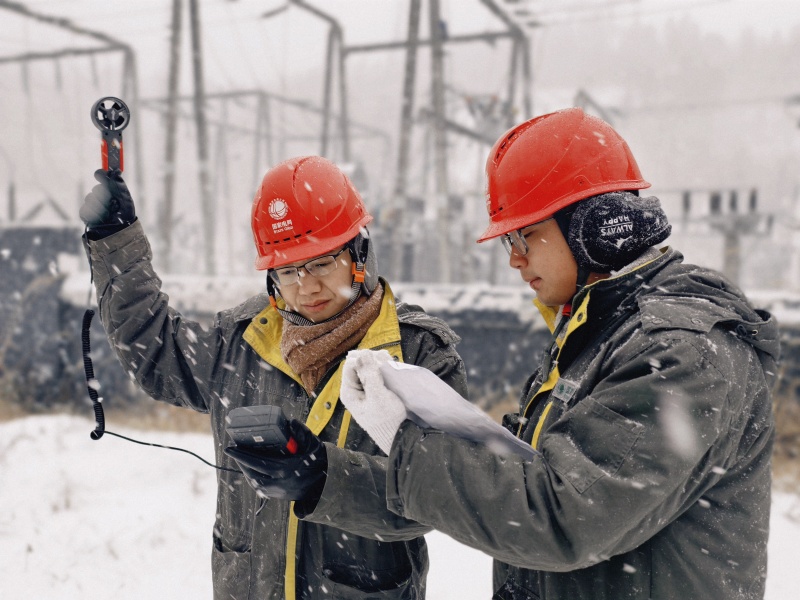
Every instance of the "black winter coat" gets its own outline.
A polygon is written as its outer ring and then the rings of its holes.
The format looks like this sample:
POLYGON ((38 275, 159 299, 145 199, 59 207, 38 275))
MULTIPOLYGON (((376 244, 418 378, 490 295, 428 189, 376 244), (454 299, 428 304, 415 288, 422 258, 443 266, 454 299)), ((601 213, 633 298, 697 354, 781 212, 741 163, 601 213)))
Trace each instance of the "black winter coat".
MULTIPOLYGON (((87 244, 103 324, 118 358, 140 387, 155 399, 209 414, 215 443, 217 464, 235 470, 238 465, 222 451, 232 443, 225 430, 225 417, 234 407, 269 403, 281 406, 288 417, 301 419, 325 442, 329 461, 329 476, 316 511, 307 521, 299 520, 288 502, 259 498, 240 473, 224 471, 218 473, 217 516, 213 532, 212 569, 216 600, 270 600, 324 598, 422 600, 429 561, 423 535, 431 528, 388 512, 385 499, 386 457, 337 400, 342 368, 332 368, 316 390, 307 390, 280 354, 282 319, 264 294, 252 298, 240 306, 217 314, 210 329, 186 319, 172 309, 151 264, 151 248, 138 221, 115 235, 87 244), (335 527, 337 513, 359 515, 359 527, 353 532, 335 527), (344 497, 358 498, 358 504, 344 505, 344 497)), ((400 360, 428 368, 461 394, 467 394, 464 364, 454 348, 459 339, 446 324, 417 308, 397 303, 384 281, 385 290, 381 313, 358 347, 386 349, 400 360)))
MULTIPOLYGON (((764 596, 770 508, 770 463, 774 426, 770 397, 779 349, 777 326, 769 314, 753 309, 739 290, 714 271, 684 264, 678 251, 653 251, 636 268, 590 285, 578 295, 566 332, 524 389, 514 431, 541 452, 531 461, 493 454, 479 445, 405 421, 391 451, 388 490, 389 507, 400 516, 427 524, 495 558, 496 599, 591 600, 760 599, 764 596)), ((552 310, 540 307, 551 322, 552 310)))

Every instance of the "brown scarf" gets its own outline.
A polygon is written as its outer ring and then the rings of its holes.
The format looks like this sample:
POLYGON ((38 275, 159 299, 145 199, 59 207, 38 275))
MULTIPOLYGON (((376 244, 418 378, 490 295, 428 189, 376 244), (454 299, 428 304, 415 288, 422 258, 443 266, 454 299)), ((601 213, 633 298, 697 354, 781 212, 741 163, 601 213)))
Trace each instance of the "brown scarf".
POLYGON ((378 285, 369 297, 361 296, 338 316, 326 322, 307 326, 295 325, 284 319, 281 346, 282 357, 300 377, 306 390, 313 392, 320 381, 333 363, 351 349, 356 347, 380 313, 383 294, 383 285, 378 285))

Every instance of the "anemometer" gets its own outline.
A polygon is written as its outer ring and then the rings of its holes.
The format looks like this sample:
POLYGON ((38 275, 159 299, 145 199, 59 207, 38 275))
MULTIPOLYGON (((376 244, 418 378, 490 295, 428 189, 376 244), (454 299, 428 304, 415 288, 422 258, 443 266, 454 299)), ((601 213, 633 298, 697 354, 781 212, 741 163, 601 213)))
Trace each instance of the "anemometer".
MULTIPOLYGON (((129 108, 121 99, 111 96, 100 98, 93 106, 90 113, 93 124, 102 133, 101 150, 102 169, 107 171, 124 170, 124 159, 122 137, 122 131, 129 125, 131 116, 129 108)), ((95 428, 90 434, 91 440, 99 440, 105 433, 138 444, 174 450, 190 454, 204 463, 219 470, 238 472, 238 470, 225 468, 212 464, 193 452, 181 448, 140 441, 105 429, 105 420, 102 399, 98 394, 99 383, 95 377, 91 356, 90 327, 95 311, 90 308, 85 311, 82 324, 82 348, 84 368, 88 394, 91 399, 96 421, 95 428)), ((277 435, 280 441, 287 441, 279 436, 285 423, 279 421, 280 416, 273 415, 266 427, 266 438, 273 440, 277 435)), ((241 423, 265 427, 263 421, 268 415, 259 415, 256 423, 251 423, 246 419, 241 423)), ((252 426, 247 432, 254 435, 252 426)), ((295 442, 289 437, 288 442, 295 442)))
POLYGON ((102 137, 101 150, 102 168, 107 171, 118 169, 124 171, 124 161, 122 141, 122 132, 128 125, 130 121, 130 111, 127 105, 119 98, 108 96, 100 99, 93 105, 90 115, 95 127, 101 131, 102 137))

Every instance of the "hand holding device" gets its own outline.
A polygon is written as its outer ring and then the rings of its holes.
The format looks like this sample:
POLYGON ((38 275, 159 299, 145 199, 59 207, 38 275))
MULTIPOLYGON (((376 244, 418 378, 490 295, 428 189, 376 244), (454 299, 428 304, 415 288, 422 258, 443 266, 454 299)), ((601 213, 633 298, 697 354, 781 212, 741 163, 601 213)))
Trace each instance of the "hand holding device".
POLYGON ((238 407, 229 413, 227 431, 235 445, 225 448, 225 453, 236 461, 251 486, 259 493, 270 498, 300 501, 315 506, 321 494, 327 475, 327 453, 321 440, 298 420, 287 420, 279 407, 273 406, 238 407))
POLYGON ((94 175, 98 183, 86 197, 80 211, 80 217, 87 226, 89 239, 96 240, 104 238, 125 228, 136 220, 133 200, 125 182, 122 178, 123 162, 122 130, 130 123, 130 110, 119 98, 106 97, 97 101, 91 110, 91 117, 94 124, 102 133, 101 155, 103 168, 96 171, 94 175))

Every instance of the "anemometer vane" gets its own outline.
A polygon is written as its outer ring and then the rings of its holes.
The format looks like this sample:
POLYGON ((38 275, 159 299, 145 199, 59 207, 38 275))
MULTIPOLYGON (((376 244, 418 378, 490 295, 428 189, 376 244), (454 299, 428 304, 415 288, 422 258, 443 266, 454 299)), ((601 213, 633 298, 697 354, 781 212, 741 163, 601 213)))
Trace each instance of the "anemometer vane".
POLYGON ((108 96, 100 99, 93 106, 90 114, 93 123, 102 133, 101 153, 103 169, 107 171, 115 169, 124 170, 124 161, 121 131, 130 123, 130 111, 127 105, 119 98, 108 96))

